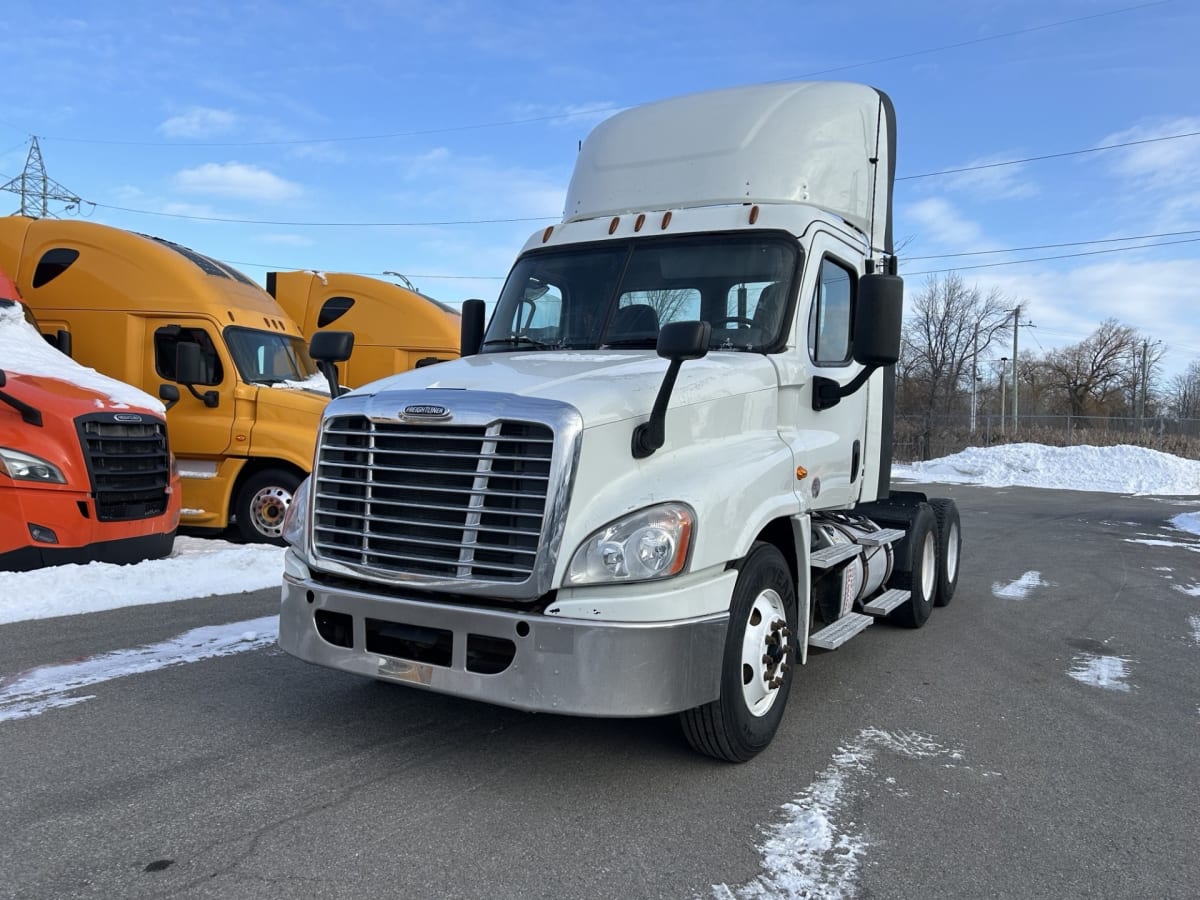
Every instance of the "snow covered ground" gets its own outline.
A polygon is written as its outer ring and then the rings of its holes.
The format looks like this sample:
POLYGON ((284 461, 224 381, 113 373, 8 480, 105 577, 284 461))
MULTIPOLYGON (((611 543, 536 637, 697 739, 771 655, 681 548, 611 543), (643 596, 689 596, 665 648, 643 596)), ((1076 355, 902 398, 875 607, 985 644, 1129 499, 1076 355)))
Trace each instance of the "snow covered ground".
MULTIPOLYGON (((0 623, 67 615, 267 588, 281 584, 283 549, 258 545, 237 545, 218 540, 179 537, 172 557, 126 567, 108 564, 70 565, 22 573, 0 572, 0 623)), ((984 449, 973 448, 943 459, 895 468, 895 478, 940 483, 966 483, 1000 487, 1014 485, 1163 496, 1200 496, 1200 463, 1131 446, 1055 448, 1032 444, 1017 444, 984 449)), ((1173 527, 1200 535, 1200 511, 1180 513, 1171 520, 1173 527)))
POLYGON ((1029 443, 1020 443, 986 448, 970 448, 948 457, 894 468, 893 477, 924 482, 976 484, 995 487, 1020 486, 1155 496, 1200 496, 1200 461, 1190 460, 1148 449, 1130 446, 1095 447, 1091 446, 1055 447, 1029 443))

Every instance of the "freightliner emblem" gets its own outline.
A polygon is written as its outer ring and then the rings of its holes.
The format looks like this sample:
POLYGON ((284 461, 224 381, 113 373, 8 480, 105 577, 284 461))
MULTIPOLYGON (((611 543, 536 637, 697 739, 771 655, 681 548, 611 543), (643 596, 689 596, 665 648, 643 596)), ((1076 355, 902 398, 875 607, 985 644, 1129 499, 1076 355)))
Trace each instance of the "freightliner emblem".
POLYGON ((447 408, 439 405, 429 405, 421 404, 419 405, 410 405, 405 407, 402 414, 403 418, 437 419, 450 419, 453 415, 447 408))
POLYGON ((143 421, 142 415, 134 414, 117 413, 113 417, 115 421, 125 423, 139 423, 143 421))

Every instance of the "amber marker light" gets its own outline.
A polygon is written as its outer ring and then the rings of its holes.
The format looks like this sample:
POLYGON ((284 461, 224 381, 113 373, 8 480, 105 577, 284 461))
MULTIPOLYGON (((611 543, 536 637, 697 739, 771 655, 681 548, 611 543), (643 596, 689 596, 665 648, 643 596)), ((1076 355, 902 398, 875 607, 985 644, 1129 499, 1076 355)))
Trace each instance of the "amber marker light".
POLYGON ((677 551, 669 569, 669 574, 674 575, 683 570, 689 552, 692 527, 691 519, 685 519, 681 522, 680 531, 680 538, 677 545, 677 551))
POLYGON ((554 226, 548 226, 544 231, 542 241, 544 243, 548 241, 554 229, 554 226))
POLYGON ((671 222, 672 217, 672 213, 668 211, 664 213, 662 221, 661 228, 665 230, 671 222))
POLYGON ((756 224, 759 214, 759 205, 754 205, 751 209, 749 215, 749 224, 752 225, 756 224))
POLYGON ((619 217, 613 217, 611 221, 607 232, 611 235, 616 231, 619 225, 620 219, 619 217))
POLYGON ((636 219, 634 228, 635 232, 639 232, 643 226, 645 222, 645 214, 639 214, 636 219))
POLYGON ((795 471, 797 480, 802 480, 806 478, 808 474, 808 472, 806 468, 802 466, 797 466, 795 471))

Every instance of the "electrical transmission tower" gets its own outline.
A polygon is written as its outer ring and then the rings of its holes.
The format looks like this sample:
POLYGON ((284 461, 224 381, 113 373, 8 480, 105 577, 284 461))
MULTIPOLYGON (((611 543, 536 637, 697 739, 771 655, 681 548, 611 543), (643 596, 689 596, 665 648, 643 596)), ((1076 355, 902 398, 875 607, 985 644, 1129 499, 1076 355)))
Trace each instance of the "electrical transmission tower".
POLYGON ((20 207, 15 214, 36 218, 57 217, 48 209, 50 201, 67 203, 69 209, 81 203, 81 198, 47 176, 37 137, 32 136, 26 164, 21 174, 0 186, 0 190, 18 194, 21 199, 20 207))

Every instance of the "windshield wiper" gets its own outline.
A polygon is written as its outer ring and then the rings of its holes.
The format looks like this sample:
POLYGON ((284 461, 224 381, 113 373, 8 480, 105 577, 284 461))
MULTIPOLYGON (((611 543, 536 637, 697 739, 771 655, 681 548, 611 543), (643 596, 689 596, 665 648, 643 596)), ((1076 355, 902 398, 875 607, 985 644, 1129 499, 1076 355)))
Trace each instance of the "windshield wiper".
POLYGON ((509 337, 501 338, 496 338, 483 341, 482 346, 497 345, 524 346, 532 346, 541 349, 555 349, 556 345, 544 342, 525 336, 514 335, 509 337))
POLYGON ((657 345, 657 338, 647 336, 645 337, 618 339, 605 342, 603 346, 607 348, 639 348, 654 349, 657 345))

